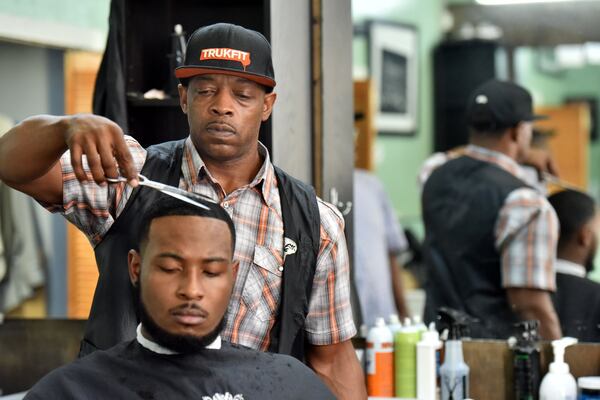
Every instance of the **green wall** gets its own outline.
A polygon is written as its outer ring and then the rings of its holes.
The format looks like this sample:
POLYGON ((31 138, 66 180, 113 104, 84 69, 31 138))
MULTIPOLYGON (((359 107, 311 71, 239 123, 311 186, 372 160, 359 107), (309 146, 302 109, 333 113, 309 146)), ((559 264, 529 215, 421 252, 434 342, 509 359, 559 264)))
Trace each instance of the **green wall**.
POLYGON ((84 28, 92 28, 104 31, 108 31, 108 19, 110 0, 62 0, 58 1, 38 0, 0 0, 0 14, 5 14, 58 23, 84 28))
MULTIPOLYGON (((441 0, 412 0, 398 1, 376 0, 353 0, 353 18, 355 23, 359 23, 366 18, 382 19, 414 25, 418 31, 419 49, 419 117, 418 130, 413 137, 401 137, 379 136, 377 142, 377 162, 376 172, 383 182, 397 212, 403 224, 420 229, 419 189, 417 185, 417 174, 422 163, 431 152, 433 136, 433 118, 432 49, 441 37, 440 22, 443 8, 441 0), (371 10, 378 7, 378 15, 361 13, 361 9, 366 9, 368 4, 371 10)), ((358 38, 354 42, 354 67, 367 68, 366 40, 358 38)))

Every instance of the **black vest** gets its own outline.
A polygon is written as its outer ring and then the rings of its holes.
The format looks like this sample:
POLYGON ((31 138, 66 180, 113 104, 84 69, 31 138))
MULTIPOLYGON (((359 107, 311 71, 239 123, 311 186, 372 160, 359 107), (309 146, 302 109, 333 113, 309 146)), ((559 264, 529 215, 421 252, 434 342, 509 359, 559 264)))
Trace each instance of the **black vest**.
POLYGON ((426 320, 431 321, 440 305, 462 310, 481 321, 471 327, 472 337, 488 337, 505 338, 511 331, 513 323, 517 321, 516 316, 509 308, 505 290, 501 286, 501 257, 495 246, 494 228, 500 210, 507 196, 514 190, 527 185, 496 165, 464 156, 451 161, 434 171, 426 183, 422 195, 422 209, 426 232, 425 245, 425 259, 428 269, 427 297, 425 315, 426 320))
MULTIPOLYGON (((136 244, 141 218, 161 193, 145 187, 137 187, 133 192, 124 209, 95 250, 96 260, 99 270, 99 278, 79 356, 87 355, 97 349, 107 349, 120 342, 134 338, 138 319, 135 301, 128 274, 127 254, 136 244)), ((286 256, 283 272, 281 298, 277 318, 270 334, 272 351, 290 355, 303 360, 304 356, 304 327, 320 243, 320 217, 315 193, 312 187, 301 182, 275 167, 275 174, 277 179, 284 225, 284 236, 294 240, 298 248, 296 254, 286 256)), ((146 160, 141 173, 150 179, 178 187, 180 179, 184 140, 179 140, 149 147, 146 160)))

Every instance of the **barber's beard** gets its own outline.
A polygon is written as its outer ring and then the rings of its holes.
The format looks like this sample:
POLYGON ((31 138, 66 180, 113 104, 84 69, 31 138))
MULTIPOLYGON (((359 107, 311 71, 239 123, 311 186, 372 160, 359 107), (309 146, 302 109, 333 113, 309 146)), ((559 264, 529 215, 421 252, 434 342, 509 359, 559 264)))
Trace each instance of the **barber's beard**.
POLYGON ((224 316, 214 330, 203 336, 181 335, 171 333, 160 327, 152 318, 147 311, 141 297, 141 289, 137 289, 136 293, 138 301, 138 308, 140 319, 142 326, 151 337, 151 340, 163 347, 167 348, 178 353, 187 354, 197 353, 202 351, 218 337, 224 326, 226 318, 224 316))

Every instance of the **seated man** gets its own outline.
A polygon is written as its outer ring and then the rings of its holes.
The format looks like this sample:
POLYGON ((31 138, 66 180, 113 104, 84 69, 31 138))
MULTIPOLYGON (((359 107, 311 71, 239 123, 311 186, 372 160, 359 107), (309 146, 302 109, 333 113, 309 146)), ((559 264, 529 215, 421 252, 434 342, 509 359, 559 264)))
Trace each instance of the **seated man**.
POLYGON ((556 293, 553 300, 565 335, 576 337, 581 341, 600 341, 600 284, 585 277, 593 269, 598 240, 598 234, 600 227, 600 214, 594 200, 586 194, 573 190, 565 190, 550 196, 549 201, 556 211, 560 225, 560 234, 557 247, 556 280, 556 293))
POLYGON ((289 356, 259 352, 221 341, 220 333, 235 280, 238 264, 233 258, 235 243, 234 225, 228 214, 218 205, 208 202, 209 211, 172 199, 165 199, 155 203, 142 224, 137 249, 129 251, 128 262, 130 279, 136 293, 141 321, 135 340, 121 343, 106 351, 98 351, 50 373, 34 386, 26 399, 72 399, 95 398, 118 399, 140 398, 147 399, 229 399, 233 400, 274 398, 299 399, 329 399, 334 397, 316 375, 299 361, 289 356))

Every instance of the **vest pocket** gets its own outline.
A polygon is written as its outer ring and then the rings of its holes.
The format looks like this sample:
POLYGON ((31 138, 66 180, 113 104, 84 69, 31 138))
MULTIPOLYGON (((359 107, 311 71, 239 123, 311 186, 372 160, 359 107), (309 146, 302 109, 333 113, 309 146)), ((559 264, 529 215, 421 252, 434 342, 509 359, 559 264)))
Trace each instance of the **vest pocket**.
POLYGON ((279 305, 283 268, 278 260, 279 256, 278 252, 266 246, 255 246, 255 250, 252 264, 242 292, 242 300, 250 313, 262 321, 268 321, 275 318, 279 305))

